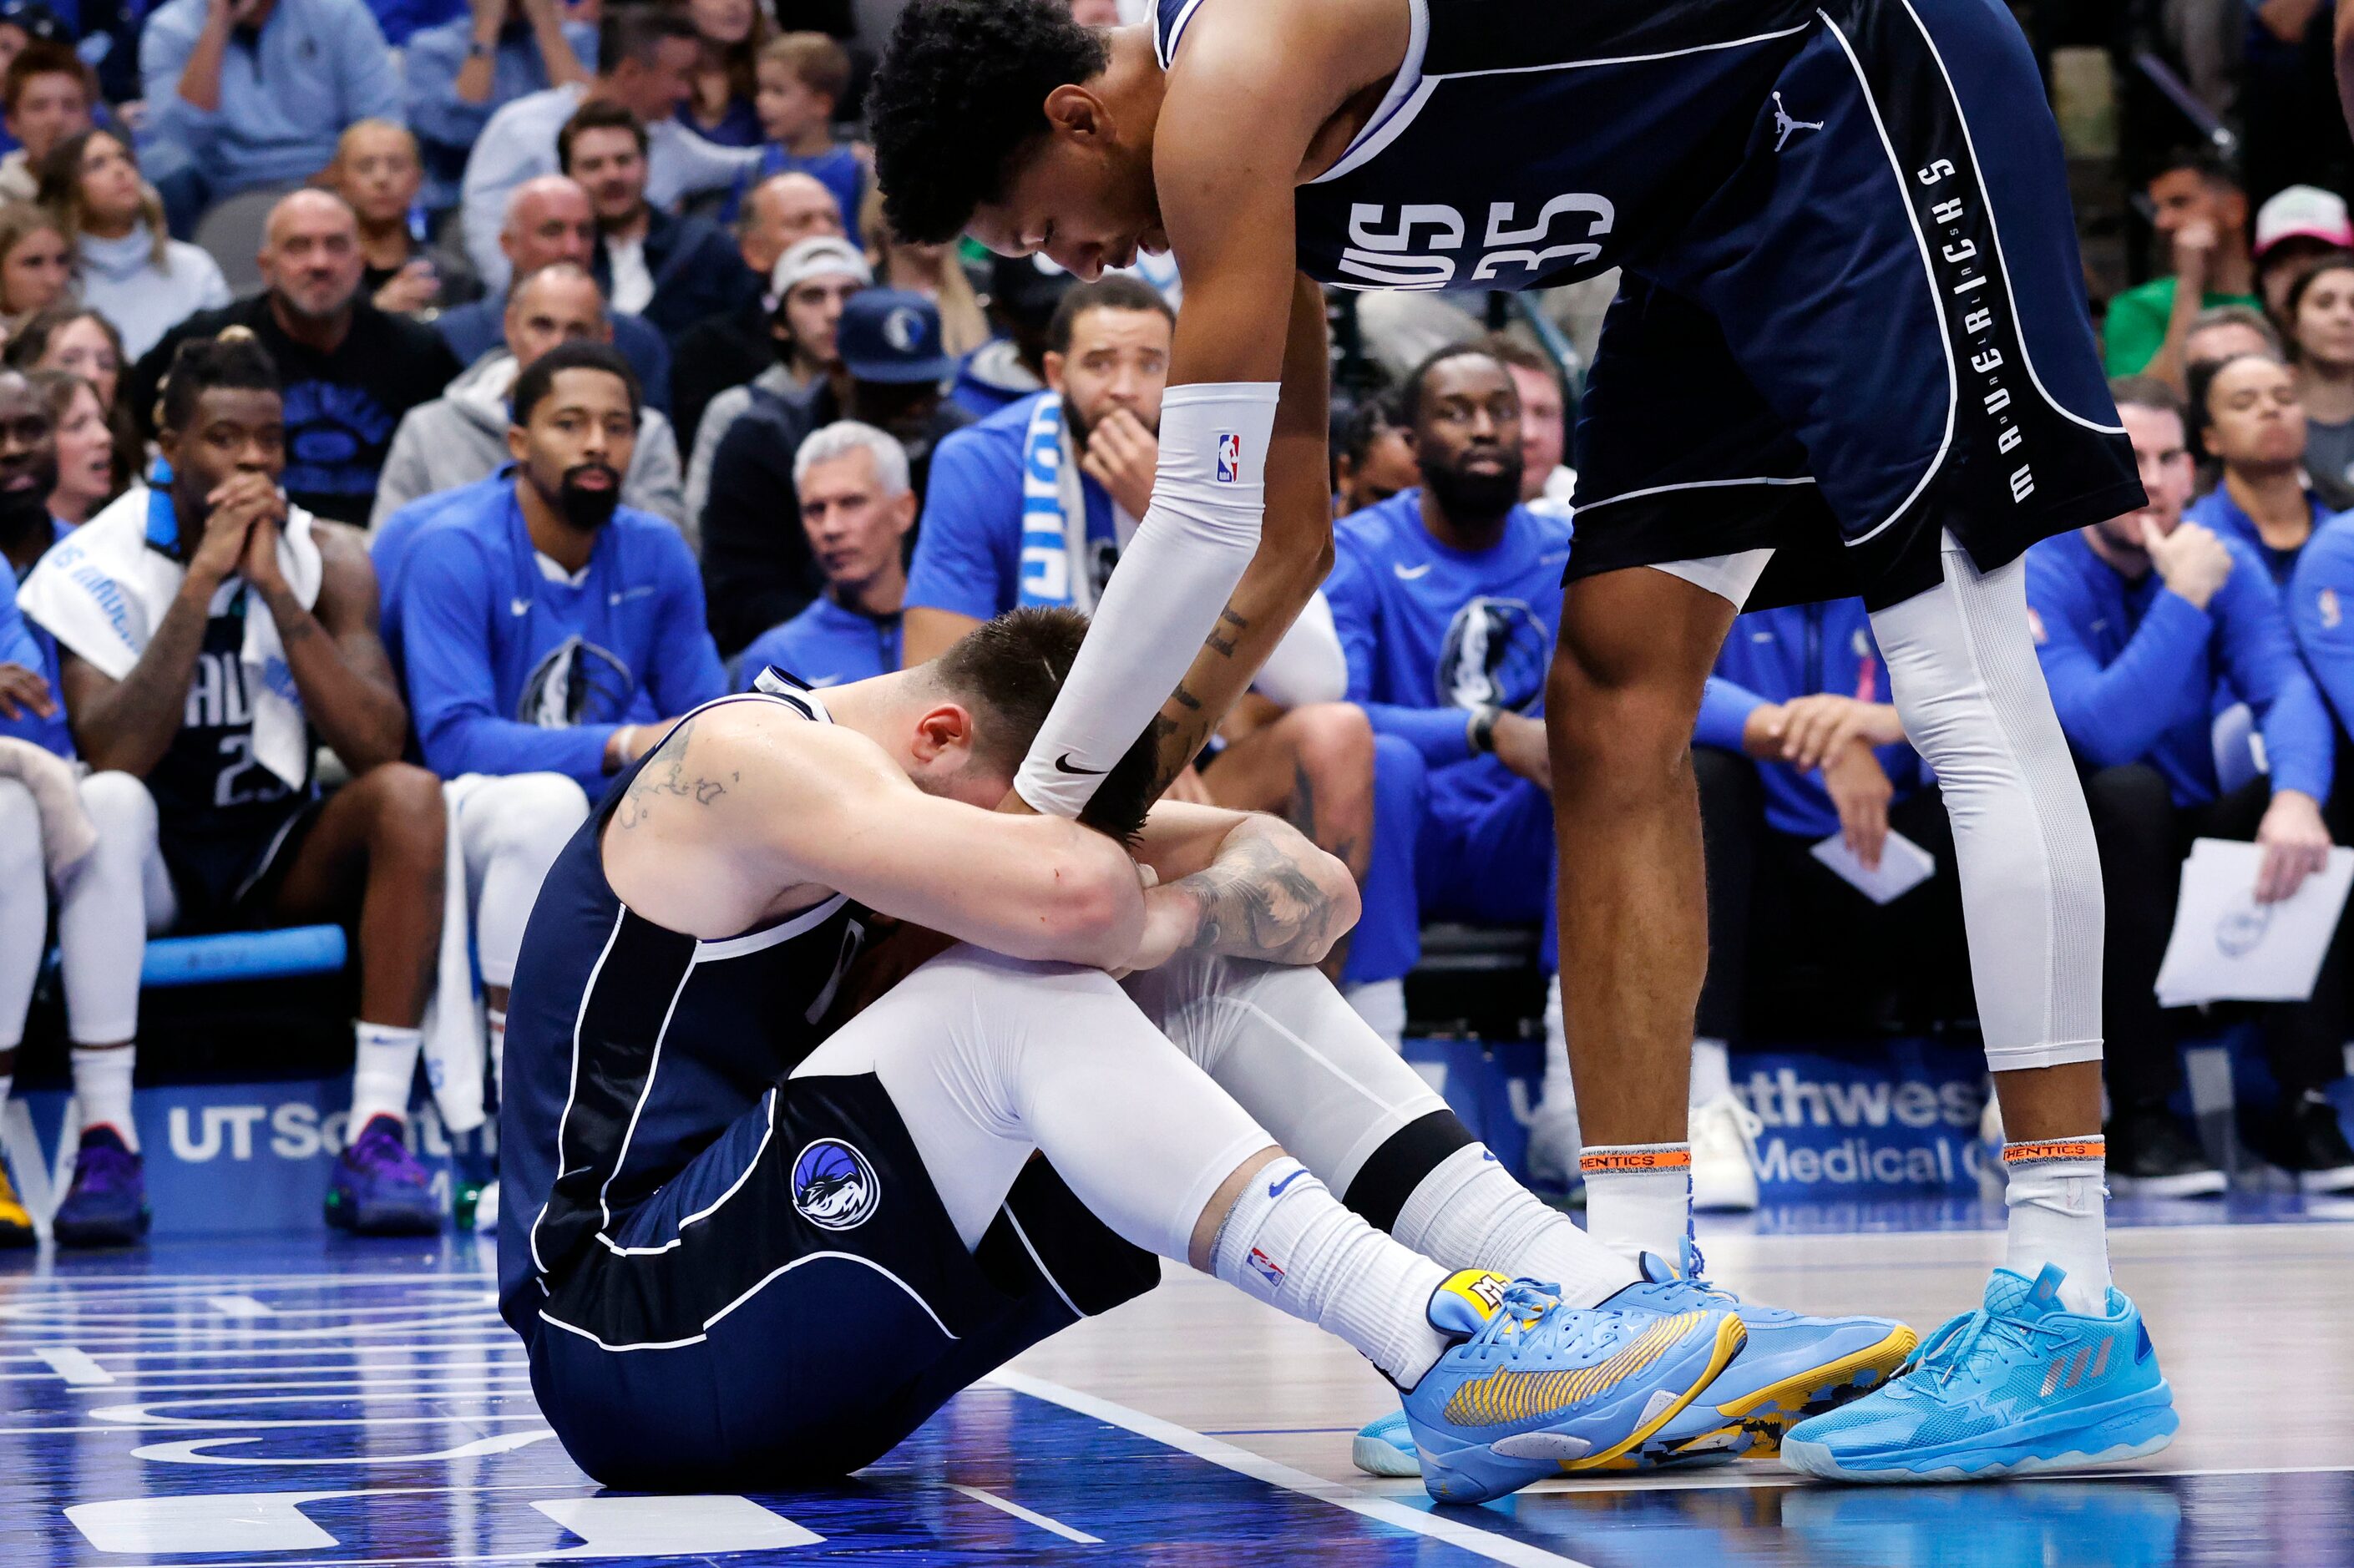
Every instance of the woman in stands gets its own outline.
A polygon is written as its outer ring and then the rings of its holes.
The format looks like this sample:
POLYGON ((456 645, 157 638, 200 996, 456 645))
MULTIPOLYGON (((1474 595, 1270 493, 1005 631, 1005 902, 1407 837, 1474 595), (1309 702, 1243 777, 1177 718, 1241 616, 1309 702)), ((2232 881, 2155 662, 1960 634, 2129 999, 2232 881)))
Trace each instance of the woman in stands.
POLYGON ((2354 506, 2354 254, 2340 252, 2317 260, 2294 281, 2285 299, 2282 315, 2289 329, 2289 344, 2298 395, 2306 415, 2306 465, 2315 492, 2332 511, 2354 506))
POLYGON ((54 148, 40 168, 41 200, 70 243, 83 303, 104 315, 117 331, 130 361, 135 361, 170 329, 198 310, 217 308, 232 302, 228 284, 214 259, 194 245, 168 238, 160 196, 140 174, 135 154, 126 139, 110 131, 95 130, 72 136, 54 148))
POLYGON ((28 377, 47 399, 57 432, 57 480, 48 498, 48 512, 57 522, 78 526, 95 514, 126 488, 117 468, 115 438, 95 388, 83 377, 65 370, 33 370, 28 377))
POLYGON ((43 208, 29 203, 0 204, 0 314, 12 333, 24 319, 66 297, 73 281, 69 240, 60 223, 43 208))
POLYGON ((105 499, 120 494, 138 474, 144 450, 118 394, 125 358, 122 339, 107 317, 89 306, 62 302, 22 323, 5 347, 5 361, 14 369, 68 373, 89 385, 110 436, 112 488, 105 499))
POLYGON ((769 23, 756 0, 690 0, 686 9, 702 39, 703 56, 696 71, 693 97, 676 112, 678 121, 708 141, 729 147, 754 147, 762 142, 762 126, 754 107, 757 56, 769 37, 769 23))

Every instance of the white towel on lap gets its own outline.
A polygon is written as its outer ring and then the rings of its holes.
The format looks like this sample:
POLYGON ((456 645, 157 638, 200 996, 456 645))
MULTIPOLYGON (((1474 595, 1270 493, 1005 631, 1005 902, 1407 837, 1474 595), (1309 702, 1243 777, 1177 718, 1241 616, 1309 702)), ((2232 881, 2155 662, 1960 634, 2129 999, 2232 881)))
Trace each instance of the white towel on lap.
MULTIPOLYGON (((21 609, 56 636, 61 644, 111 679, 120 681, 134 669, 180 588, 186 568, 151 540, 151 515, 162 508, 159 526, 170 530, 167 496, 136 487, 49 550, 17 592, 21 609)), ((252 699, 255 758, 292 787, 308 778, 309 733, 275 621, 263 605, 249 605, 240 657, 252 699)), ((300 604, 315 606, 323 570, 310 514, 290 504, 279 547, 280 567, 300 604)), ((241 577, 226 578, 212 608, 217 614, 249 588, 241 577)))

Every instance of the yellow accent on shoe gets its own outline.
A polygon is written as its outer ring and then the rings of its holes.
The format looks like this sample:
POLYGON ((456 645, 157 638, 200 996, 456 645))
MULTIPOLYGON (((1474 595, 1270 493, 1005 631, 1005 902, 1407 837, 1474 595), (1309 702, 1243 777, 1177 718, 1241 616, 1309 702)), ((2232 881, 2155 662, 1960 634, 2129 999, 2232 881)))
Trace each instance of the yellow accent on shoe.
POLYGON ((1747 1341, 1747 1330, 1736 1314, 1727 1313, 1720 1322, 1711 1360, 1702 1375, 1679 1397, 1617 1445, 1573 1461, 1562 1462, 1564 1474, 1602 1468, 1657 1434, 1679 1414, 1723 1372, 1747 1341))
POLYGON ((1654 1364, 1697 1325, 1702 1314, 1689 1312, 1659 1319, 1606 1360, 1581 1370, 1539 1372, 1501 1369, 1458 1388, 1445 1407, 1445 1418, 1454 1425, 1480 1426, 1520 1422, 1555 1414, 1612 1389, 1654 1364))
POLYGON ((0 1247, 22 1247, 35 1245, 37 1239, 31 1217, 24 1206, 5 1167, 0 1165, 0 1247))
POLYGON ((1850 1384, 1859 1373, 1872 1370, 1880 1374, 1869 1383, 1856 1386, 1858 1395, 1885 1382, 1916 1349, 1919 1337, 1908 1327, 1900 1325, 1881 1341, 1846 1357, 1753 1392, 1741 1399, 1716 1406, 1720 1414, 1752 1431, 1754 1442, 1742 1457, 1746 1460, 1776 1457, 1783 1432, 1801 1417, 1809 1398, 1824 1388, 1850 1384))
POLYGON ((1500 1307, 1504 1292, 1512 1282, 1505 1277, 1489 1270, 1465 1269, 1452 1274, 1439 1287, 1438 1293, 1456 1297, 1474 1308, 1483 1320, 1491 1318, 1500 1307))

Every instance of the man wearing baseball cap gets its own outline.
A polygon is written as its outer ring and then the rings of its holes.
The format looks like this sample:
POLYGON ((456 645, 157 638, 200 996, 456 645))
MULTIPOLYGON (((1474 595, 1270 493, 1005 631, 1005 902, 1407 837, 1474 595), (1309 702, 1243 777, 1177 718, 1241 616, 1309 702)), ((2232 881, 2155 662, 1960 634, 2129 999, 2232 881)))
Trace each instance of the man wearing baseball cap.
POLYGON ((865 288, 843 303, 833 339, 843 375, 814 383, 801 397, 758 395, 717 443, 703 513, 704 567, 712 629, 724 655, 731 655, 760 632, 799 612, 824 586, 798 521, 800 508, 791 471, 792 457, 809 433, 845 418, 886 430, 907 449, 914 491, 921 501, 932 450, 943 437, 971 421, 971 416, 943 399, 944 382, 956 372, 955 360, 945 352, 938 309, 924 295, 900 291, 865 288))
POLYGON ((711 396, 692 440, 686 492, 690 514, 699 514, 707 500, 713 463, 720 443, 738 418, 763 397, 807 401, 828 384, 837 400, 846 393, 846 382, 835 344, 836 327, 847 299, 874 282, 864 254, 839 235, 818 235, 798 241, 773 260, 758 321, 741 323, 745 348, 767 355, 767 364, 711 396))
MULTIPOLYGON (((831 190, 806 174, 788 173, 753 185, 737 209, 732 229, 746 272, 761 282, 761 291, 735 308, 697 322, 677 339, 678 368, 674 377, 673 418, 686 449, 691 451, 701 419, 718 392, 750 382, 776 362, 769 338, 770 315, 779 292, 773 280, 786 253, 804 240, 822 237, 846 239, 843 215, 831 190)), ((864 259, 853 243, 852 252, 864 259)))
POLYGON ((2266 200, 2256 213, 2253 250, 2257 289, 2268 315, 2278 322, 2289 288, 2304 267, 2324 254, 2354 248, 2354 228, 2346 201, 2334 193, 2310 185, 2287 185, 2266 200))

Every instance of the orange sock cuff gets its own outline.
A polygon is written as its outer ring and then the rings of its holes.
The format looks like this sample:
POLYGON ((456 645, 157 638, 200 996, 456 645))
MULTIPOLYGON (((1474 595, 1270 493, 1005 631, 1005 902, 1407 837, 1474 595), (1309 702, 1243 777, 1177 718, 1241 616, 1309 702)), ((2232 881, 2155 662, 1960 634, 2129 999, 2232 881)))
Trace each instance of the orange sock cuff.
POLYGON ((2005 1143, 2002 1151, 2002 1160, 2008 1166, 2063 1160, 2105 1161, 2105 1137, 2096 1135, 2085 1138, 2005 1143))
POLYGON ((1689 1171, 1691 1161, 1689 1143, 1674 1143, 1588 1148, 1580 1157, 1580 1172, 1586 1175, 1649 1171, 1689 1171))

